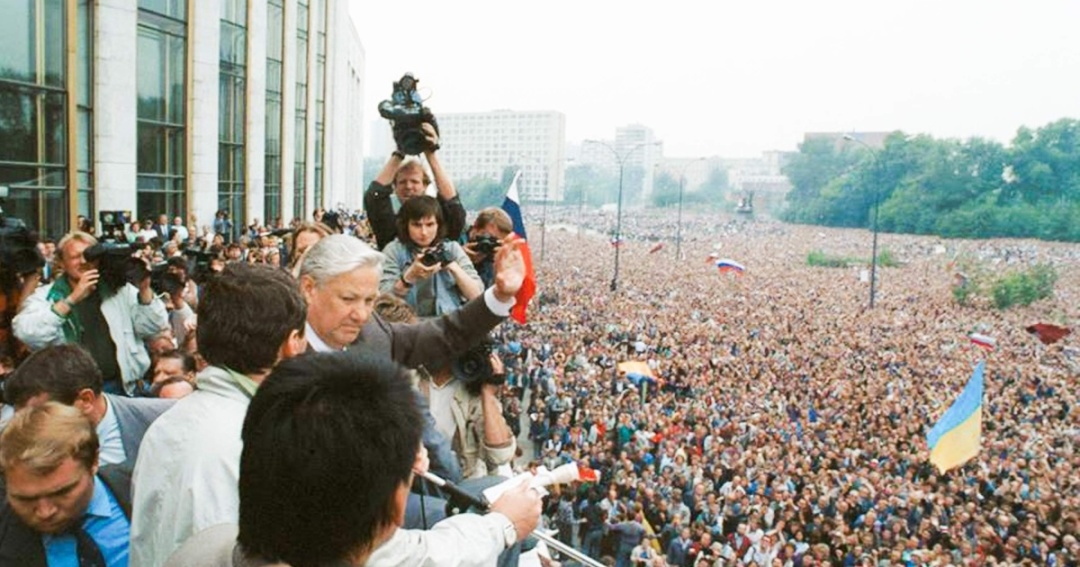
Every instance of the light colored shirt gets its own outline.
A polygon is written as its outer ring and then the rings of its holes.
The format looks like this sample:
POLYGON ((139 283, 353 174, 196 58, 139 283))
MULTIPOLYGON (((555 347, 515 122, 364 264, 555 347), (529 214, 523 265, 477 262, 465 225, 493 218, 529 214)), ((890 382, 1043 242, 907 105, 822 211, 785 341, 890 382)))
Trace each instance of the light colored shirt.
POLYGON ((322 353, 325 352, 333 352, 345 349, 336 349, 326 344, 318 335, 315 330, 311 327, 310 323, 305 322, 305 337, 308 343, 314 351, 322 353))
MULTIPOLYGON (((100 479, 95 476, 93 494, 82 523, 82 527, 98 547, 108 567, 127 567, 130 535, 130 523, 115 498, 100 479)), ((42 534, 42 541, 45 548, 47 564, 51 567, 69 567, 78 565, 76 537, 70 533, 61 534, 42 534)))
POLYGON ((96 432, 99 439, 100 450, 99 455, 100 465, 124 463, 127 459, 126 453, 124 449, 118 420, 112 406, 107 397, 103 397, 106 407, 106 411, 102 419, 96 427, 96 432))
POLYGON ((179 401, 152 424, 143 438, 133 476, 133 510, 131 536, 131 566, 154 567, 162 565, 168 556, 192 535, 210 526, 238 521, 239 502, 238 485, 240 456, 242 449, 241 432, 244 416, 257 386, 250 378, 220 367, 210 366, 197 375, 198 390, 179 401))
POLYGON ((453 406, 454 398, 457 388, 457 380, 452 379, 440 387, 432 380, 429 386, 429 400, 431 413, 436 423, 436 429, 448 439, 454 439, 456 428, 453 413, 453 406))

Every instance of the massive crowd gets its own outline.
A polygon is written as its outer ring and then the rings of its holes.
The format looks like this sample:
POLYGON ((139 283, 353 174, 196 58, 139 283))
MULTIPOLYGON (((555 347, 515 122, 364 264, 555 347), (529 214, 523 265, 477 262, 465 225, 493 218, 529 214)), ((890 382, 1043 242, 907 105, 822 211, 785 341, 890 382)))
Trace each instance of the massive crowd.
MULTIPOLYGON (((512 431, 520 431, 518 468, 574 462, 598 472, 601 480, 561 487, 547 501, 548 522, 564 541, 620 565, 1076 565, 1080 559, 1080 434, 1076 396, 1080 362, 1075 334, 1052 346, 1042 345, 1023 328, 1040 320, 1073 326, 1080 316, 1080 249, 1074 245, 1007 241, 944 241, 928 237, 882 235, 881 243, 901 265, 879 269, 876 307, 869 309, 865 266, 835 269, 807 266, 811 249, 851 257, 868 257, 869 234, 694 212, 684 213, 682 257, 676 259, 672 213, 636 210, 625 213, 617 291, 609 290, 613 273, 610 213, 555 208, 526 218, 539 288, 524 325, 507 322, 497 331, 509 377, 500 399, 512 431), (1054 298, 1001 312, 982 302, 959 306, 951 293, 957 261, 975 262, 991 273, 1043 261, 1054 265, 1060 275, 1054 298), (929 463, 925 434, 960 391, 978 360, 988 361, 979 457, 957 470, 939 474, 929 463), (643 362, 655 380, 632 379, 617 369, 623 362, 643 362), (731 258, 747 268, 741 275, 717 272, 713 259, 731 258), (997 338, 993 352, 974 347, 967 337, 974 331, 997 338)), ((162 230, 158 239, 151 221, 134 241, 151 263, 167 263, 174 276, 165 302, 172 325, 145 340, 152 360, 138 384, 123 384, 130 394, 158 394, 177 381, 197 389, 196 307, 198 270, 217 271, 230 262, 267 263, 288 270, 303 250, 298 237, 324 228, 293 222, 294 237, 258 224, 245 228, 162 230)), ((342 215, 344 231, 371 240, 360 218, 342 215)), ((400 275, 404 293, 413 286, 400 275)))
MULTIPOLYGON (((809 267, 806 258, 812 249, 849 257, 869 257, 869 233, 696 215, 683 228, 682 258, 675 258, 671 238, 656 252, 655 238, 672 220, 649 213, 625 216, 618 293, 608 293, 613 251, 605 240, 558 230, 545 235, 546 261, 538 263, 543 298, 531 323, 515 334, 534 354, 523 370, 536 389, 524 416, 538 459, 553 464, 574 459, 602 472, 602 482, 571 493, 569 503, 550 506, 553 523, 565 527, 579 521, 578 542, 593 555, 647 553, 642 529, 611 534, 610 521, 647 525, 662 558, 640 562, 659 565, 896 565, 1075 564, 1080 558, 1080 468, 1077 398, 1080 356, 1074 337, 1046 347, 1023 329, 1040 320, 1072 324, 1080 314, 1080 250, 1075 245, 998 241, 946 241, 925 237, 882 235, 881 243, 902 265, 881 269, 875 307, 869 310, 865 266, 847 269, 809 267), (991 273, 1048 261, 1060 272, 1055 298, 1001 312, 983 302, 961 307, 950 293, 957 262, 972 258, 991 273), (981 452, 963 468, 941 474, 929 464, 926 433, 967 382, 978 359, 988 361, 981 452), (645 361, 657 379, 655 386, 620 377, 615 368, 624 361, 645 361), (718 273, 711 259, 731 258, 747 267, 742 276, 718 273), (967 336, 977 331, 997 338, 993 353, 974 347, 967 336)), ((553 214, 549 226, 572 220, 553 214)), ((606 226, 604 217, 593 217, 593 226, 606 226)))

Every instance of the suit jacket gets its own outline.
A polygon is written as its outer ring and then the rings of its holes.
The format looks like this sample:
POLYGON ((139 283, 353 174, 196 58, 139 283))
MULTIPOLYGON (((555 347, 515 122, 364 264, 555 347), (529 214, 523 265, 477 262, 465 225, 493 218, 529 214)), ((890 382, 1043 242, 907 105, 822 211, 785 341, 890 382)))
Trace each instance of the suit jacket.
POLYGON ((124 451, 127 458, 126 465, 133 470, 138 454, 138 450, 147 429, 160 415, 173 406, 176 400, 170 399, 131 398, 109 394, 104 394, 116 416, 120 431, 124 451))
MULTIPOLYGON (((0 474, 0 487, 4 496, 0 505, 0 567, 48 567, 41 536, 22 521, 8 505, 6 495, 6 483, 0 474)), ((112 493, 128 518, 131 518, 131 467, 123 465, 108 465, 99 468, 98 475, 112 493)))

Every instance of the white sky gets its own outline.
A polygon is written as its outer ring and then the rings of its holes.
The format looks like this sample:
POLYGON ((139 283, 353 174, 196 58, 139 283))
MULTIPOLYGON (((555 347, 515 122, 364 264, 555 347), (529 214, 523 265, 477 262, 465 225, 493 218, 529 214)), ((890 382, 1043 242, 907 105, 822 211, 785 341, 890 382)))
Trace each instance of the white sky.
POLYGON ((390 95, 392 82, 409 70, 420 79, 420 89, 434 113, 499 110, 557 110, 565 113, 568 142, 613 137, 615 127, 638 122, 652 128, 670 157, 751 157, 769 149, 794 150, 806 131, 901 131, 959 138, 982 136, 1008 143, 1021 125, 1036 127, 1064 117, 1080 116, 1080 0, 678 0, 648 1, 548 0, 531 3, 487 0, 351 0, 350 10, 366 53, 365 120, 377 120, 376 104, 390 95))

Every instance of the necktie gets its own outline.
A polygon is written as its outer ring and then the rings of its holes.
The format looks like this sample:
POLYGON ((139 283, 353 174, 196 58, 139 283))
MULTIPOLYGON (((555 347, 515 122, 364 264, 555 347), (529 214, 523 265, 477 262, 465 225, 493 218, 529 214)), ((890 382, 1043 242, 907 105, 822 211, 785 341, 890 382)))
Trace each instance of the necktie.
POLYGON ((76 541, 76 550, 79 567, 106 567, 106 563, 102 554, 96 543, 81 526, 73 531, 76 541))

